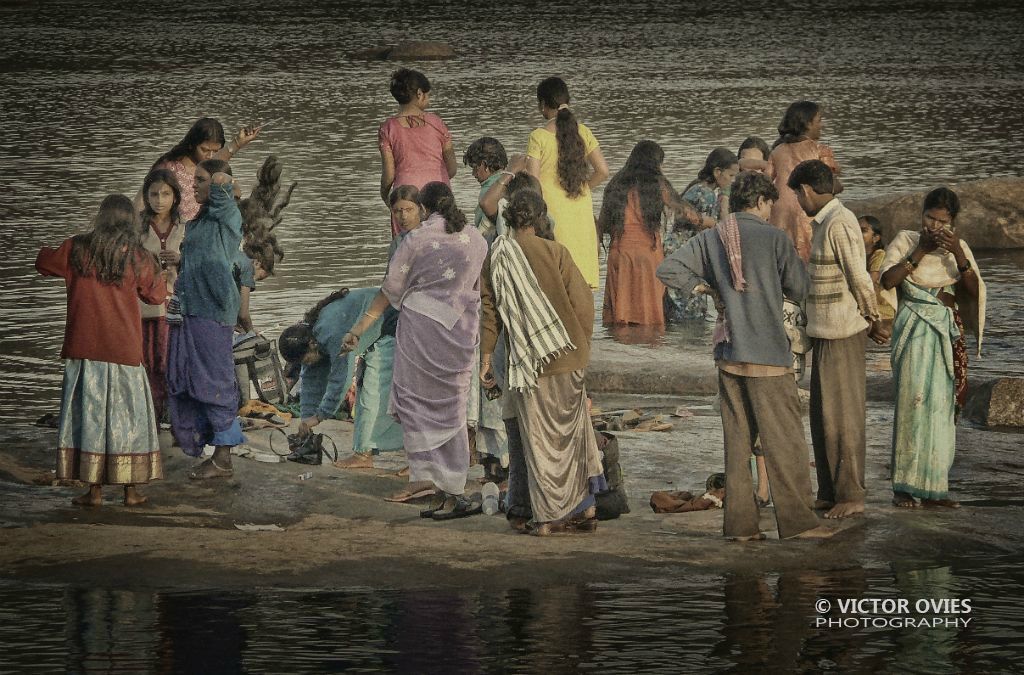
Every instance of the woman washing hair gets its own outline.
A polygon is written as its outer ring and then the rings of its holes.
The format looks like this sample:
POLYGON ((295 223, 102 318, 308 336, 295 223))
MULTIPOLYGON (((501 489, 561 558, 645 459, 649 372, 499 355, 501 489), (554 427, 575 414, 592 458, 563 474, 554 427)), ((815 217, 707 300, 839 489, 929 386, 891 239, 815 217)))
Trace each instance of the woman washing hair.
POLYGON ((599 282, 598 248, 599 244, 590 191, 608 179, 609 171, 597 140, 587 126, 579 122, 570 106, 569 90, 565 82, 556 76, 541 81, 537 88, 538 109, 547 122, 530 134, 527 152, 527 171, 539 179, 547 207, 555 223, 554 239, 566 246, 590 287, 596 290, 599 282))
POLYGON ((188 223, 182 249, 180 273, 175 288, 178 307, 170 306, 177 318, 170 327, 168 366, 168 388, 172 426, 175 437, 186 455, 200 457, 206 444, 215 445, 213 457, 195 466, 188 475, 192 480, 232 476, 230 448, 245 441, 237 417, 239 403, 232 348, 232 338, 240 307, 240 293, 234 271, 242 236, 242 218, 235 201, 230 166, 224 161, 212 159, 201 162, 195 169, 195 198, 202 208, 197 217, 188 223))

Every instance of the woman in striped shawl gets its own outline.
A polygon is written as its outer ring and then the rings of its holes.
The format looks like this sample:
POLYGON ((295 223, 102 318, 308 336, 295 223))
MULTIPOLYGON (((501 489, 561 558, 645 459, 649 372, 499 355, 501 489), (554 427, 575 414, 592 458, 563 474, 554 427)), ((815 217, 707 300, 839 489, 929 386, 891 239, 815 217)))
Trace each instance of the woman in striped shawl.
POLYGON ((509 519, 514 529, 525 529, 531 514, 535 524, 532 531, 539 536, 568 531, 592 531, 597 528, 594 494, 606 489, 595 433, 590 423, 583 375, 588 362, 594 314, 593 296, 587 283, 564 245, 538 237, 535 232, 547 224, 547 210, 543 199, 536 191, 524 190, 513 196, 503 215, 512 233, 496 238, 482 271, 481 290, 483 312, 481 323, 481 381, 488 389, 496 384, 490 362, 501 328, 505 328, 508 345, 506 413, 510 458, 509 519))

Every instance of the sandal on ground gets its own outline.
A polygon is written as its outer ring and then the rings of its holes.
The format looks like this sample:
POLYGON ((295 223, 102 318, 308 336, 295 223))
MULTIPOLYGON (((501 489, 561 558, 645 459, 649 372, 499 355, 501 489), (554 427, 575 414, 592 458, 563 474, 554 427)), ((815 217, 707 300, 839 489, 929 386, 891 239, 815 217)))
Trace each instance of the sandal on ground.
POLYGON ((892 502, 895 507, 909 509, 917 508, 921 505, 910 495, 905 493, 895 493, 892 502))
POLYGON ((191 469, 187 474, 190 479, 195 480, 202 480, 216 478, 230 478, 233 474, 233 470, 229 467, 227 468, 219 466, 211 457, 191 469))
POLYGON ((436 510, 431 514, 431 518, 436 521, 441 521, 466 517, 482 513, 482 504, 468 499, 461 495, 450 495, 448 500, 445 501, 445 506, 451 504, 451 508, 440 509, 436 510))
POLYGON ((403 490, 393 495, 384 498, 384 501, 395 503, 405 503, 433 495, 437 491, 432 487, 427 487, 414 490, 403 490))
POLYGON ((427 509, 421 510, 419 514, 421 518, 431 518, 434 514, 436 512, 444 509, 450 498, 442 491, 436 490, 430 505, 427 509))

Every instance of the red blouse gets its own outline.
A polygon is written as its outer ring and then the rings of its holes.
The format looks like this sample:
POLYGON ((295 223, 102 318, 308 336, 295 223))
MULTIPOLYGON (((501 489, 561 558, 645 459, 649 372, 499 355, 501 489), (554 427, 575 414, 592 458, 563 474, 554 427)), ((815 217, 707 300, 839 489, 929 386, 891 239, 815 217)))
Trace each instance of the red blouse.
POLYGON ((149 304, 163 303, 167 295, 166 285, 154 267, 141 260, 138 266, 140 271, 137 276, 131 265, 127 265, 121 285, 103 283, 93 276, 78 276, 70 264, 72 240, 68 238, 57 250, 44 246, 38 254, 35 265, 38 272, 45 276, 63 277, 67 288, 67 317, 61 358, 99 361, 134 366, 142 365, 142 331, 139 299, 149 304))

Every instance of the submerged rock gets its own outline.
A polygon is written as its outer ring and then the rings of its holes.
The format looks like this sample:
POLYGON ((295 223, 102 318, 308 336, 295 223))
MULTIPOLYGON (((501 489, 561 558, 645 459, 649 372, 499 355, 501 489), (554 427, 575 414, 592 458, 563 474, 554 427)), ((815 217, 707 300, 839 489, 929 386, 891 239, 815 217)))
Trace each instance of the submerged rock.
POLYGON ((408 61, 427 60, 443 60, 453 58, 456 54, 455 50, 446 43, 434 41, 405 41, 396 45, 378 46, 350 53, 350 58, 372 60, 408 61))
MULTIPOLYGON (((974 249, 1007 249, 1024 248, 1024 178, 993 178, 951 185, 961 199, 961 212, 957 218, 959 234, 974 249)), ((919 191, 859 200, 843 201, 857 215, 874 215, 883 223, 885 240, 890 240, 898 230, 920 230, 923 198, 927 191, 919 191)))
POLYGON ((387 57, 388 60, 397 61, 422 60, 441 60, 453 58, 455 54, 454 49, 446 43, 433 41, 405 41, 392 48, 387 57))
POLYGON ((968 399, 964 413, 971 421, 991 427, 1002 426, 1024 427, 1024 378, 1007 378, 993 379, 976 388, 968 399))

